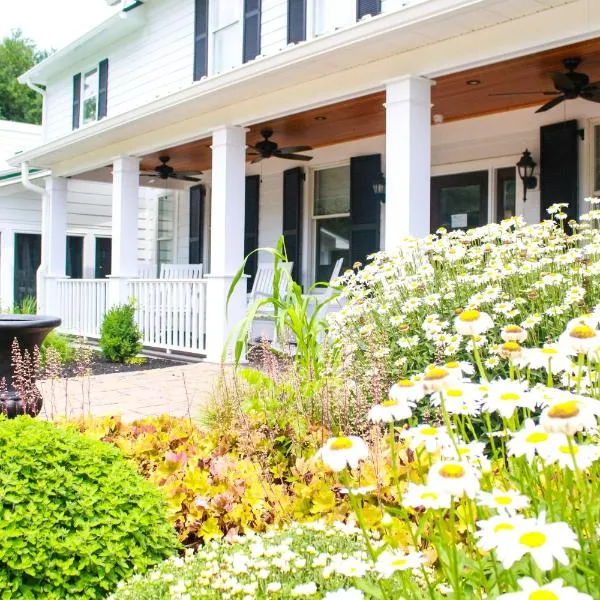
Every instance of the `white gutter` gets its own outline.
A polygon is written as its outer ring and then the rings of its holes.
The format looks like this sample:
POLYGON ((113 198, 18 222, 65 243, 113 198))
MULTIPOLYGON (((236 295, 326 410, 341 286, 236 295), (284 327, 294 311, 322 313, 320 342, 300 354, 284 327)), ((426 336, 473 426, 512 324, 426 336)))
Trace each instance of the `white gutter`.
POLYGON ((46 189, 32 183, 29 178, 29 165, 26 161, 21 163, 21 183, 27 190, 32 191, 42 196, 42 200, 46 193, 46 189))
POLYGON ((24 79, 23 83, 28 87, 34 91, 42 96, 45 101, 46 92, 47 91, 43 88, 34 84, 28 76, 24 79))

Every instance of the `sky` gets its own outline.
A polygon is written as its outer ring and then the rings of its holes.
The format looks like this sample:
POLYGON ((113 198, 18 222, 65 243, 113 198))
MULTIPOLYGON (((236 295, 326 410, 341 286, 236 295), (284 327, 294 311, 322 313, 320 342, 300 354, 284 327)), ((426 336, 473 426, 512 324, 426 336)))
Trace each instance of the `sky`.
POLYGON ((34 41, 39 49, 60 49, 110 16, 116 10, 107 5, 105 0, 0 0, 0 40, 11 33, 11 29, 21 29, 26 37, 34 41))

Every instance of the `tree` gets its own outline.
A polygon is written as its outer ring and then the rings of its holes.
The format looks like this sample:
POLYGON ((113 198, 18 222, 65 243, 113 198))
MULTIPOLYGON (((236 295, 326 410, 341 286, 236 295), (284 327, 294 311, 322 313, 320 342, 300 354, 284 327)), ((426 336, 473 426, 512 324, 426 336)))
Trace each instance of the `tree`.
POLYGON ((42 99, 41 95, 17 81, 17 77, 48 56, 48 52, 37 50, 35 43, 28 39, 23 37, 21 30, 12 30, 10 36, 4 38, 0 44, 0 119, 38 124, 41 123, 42 107, 42 99))

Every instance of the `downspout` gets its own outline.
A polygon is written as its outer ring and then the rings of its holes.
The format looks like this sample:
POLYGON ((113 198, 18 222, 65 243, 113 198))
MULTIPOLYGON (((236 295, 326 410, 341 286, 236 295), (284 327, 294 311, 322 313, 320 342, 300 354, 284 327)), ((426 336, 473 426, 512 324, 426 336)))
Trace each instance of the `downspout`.
MULTIPOLYGON (((24 188, 41 196, 42 208, 42 224, 44 221, 43 213, 47 210, 46 193, 45 189, 32 183, 29 178, 29 165, 26 161, 21 163, 21 182, 24 188)), ((48 270, 44 260, 48 253, 42 249, 40 265, 36 273, 36 278, 38 305, 38 313, 43 310, 43 302, 41 307, 40 304, 39 299, 45 299, 45 289, 44 285, 45 281, 45 276, 48 270)), ((43 232, 42 233, 42 246, 45 242, 43 232)))
MULTIPOLYGON (((28 77, 19 83, 24 84, 32 90, 42 96, 42 126, 43 126, 46 121, 45 115, 46 109, 46 90, 32 82, 30 78, 28 77)), ((45 129, 46 128, 42 127, 42 139, 45 141, 45 129)))

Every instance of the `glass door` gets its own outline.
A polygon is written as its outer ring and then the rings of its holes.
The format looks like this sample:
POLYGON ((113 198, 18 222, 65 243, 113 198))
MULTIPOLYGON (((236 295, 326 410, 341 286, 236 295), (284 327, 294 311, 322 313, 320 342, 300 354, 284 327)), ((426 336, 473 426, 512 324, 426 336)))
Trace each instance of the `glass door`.
POLYGON ((96 238, 95 259, 95 278, 99 279, 108 277, 111 272, 112 242, 111 238, 98 237, 96 238))
POLYGON ((496 218, 497 222, 513 217, 516 213, 516 171, 514 167, 509 167, 496 170, 496 218))
POLYGON ((430 226, 432 232, 443 226, 448 230, 464 229, 481 226, 487 222, 488 186, 488 170, 451 175, 432 177, 431 182, 431 203, 430 226))

